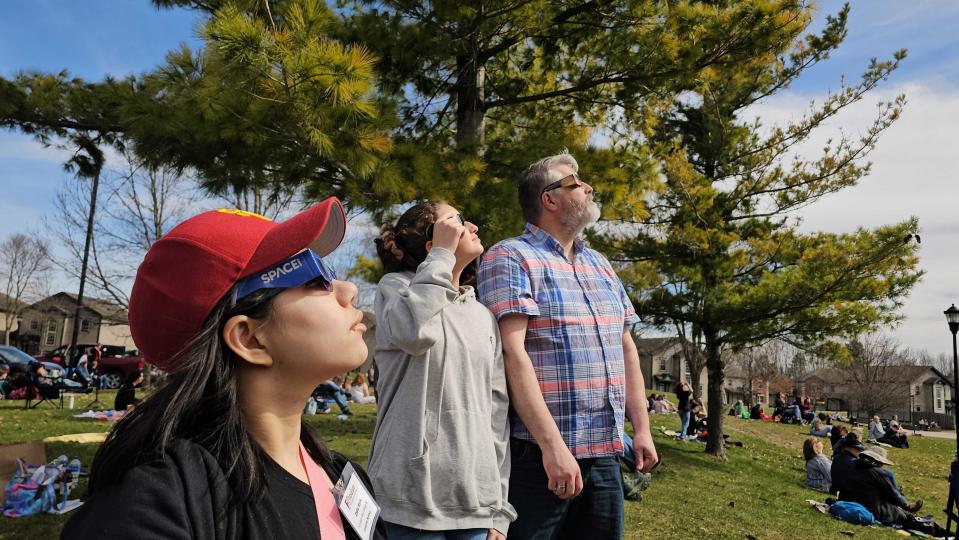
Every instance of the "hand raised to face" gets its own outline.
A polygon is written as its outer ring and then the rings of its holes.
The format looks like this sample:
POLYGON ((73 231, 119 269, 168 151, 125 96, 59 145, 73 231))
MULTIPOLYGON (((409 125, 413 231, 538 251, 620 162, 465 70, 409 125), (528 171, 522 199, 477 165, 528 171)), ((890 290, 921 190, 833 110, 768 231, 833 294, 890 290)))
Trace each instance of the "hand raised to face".
POLYGON ((441 247, 455 253, 460 239, 467 231, 466 227, 459 218, 459 214, 453 214, 439 217, 432 227, 432 243, 433 247, 441 247))

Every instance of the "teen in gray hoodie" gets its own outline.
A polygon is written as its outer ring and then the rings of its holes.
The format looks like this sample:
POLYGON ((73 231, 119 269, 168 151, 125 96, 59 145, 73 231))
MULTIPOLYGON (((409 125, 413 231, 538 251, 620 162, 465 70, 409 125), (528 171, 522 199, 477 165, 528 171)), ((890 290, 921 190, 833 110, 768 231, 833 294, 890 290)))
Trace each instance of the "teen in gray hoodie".
POLYGON ((368 468, 391 538, 502 539, 517 514, 508 501, 509 453, 508 397, 498 328, 493 315, 476 299, 473 287, 463 284, 483 248, 475 225, 465 221, 457 211, 445 203, 425 202, 408 209, 393 227, 386 226, 375 244, 387 274, 379 282, 375 301, 378 414, 368 468))

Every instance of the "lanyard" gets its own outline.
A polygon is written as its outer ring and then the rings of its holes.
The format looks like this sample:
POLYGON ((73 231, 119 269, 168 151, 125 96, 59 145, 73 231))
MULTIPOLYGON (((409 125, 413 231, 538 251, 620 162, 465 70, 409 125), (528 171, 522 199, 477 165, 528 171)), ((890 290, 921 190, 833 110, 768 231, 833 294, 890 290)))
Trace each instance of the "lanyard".
POLYGON ((325 540, 345 540, 345 532, 340 513, 333 495, 328 487, 328 477, 321 467, 313 460, 301 442, 299 446, 300 457, 305 469, 313 495, 321 538, 325 540))

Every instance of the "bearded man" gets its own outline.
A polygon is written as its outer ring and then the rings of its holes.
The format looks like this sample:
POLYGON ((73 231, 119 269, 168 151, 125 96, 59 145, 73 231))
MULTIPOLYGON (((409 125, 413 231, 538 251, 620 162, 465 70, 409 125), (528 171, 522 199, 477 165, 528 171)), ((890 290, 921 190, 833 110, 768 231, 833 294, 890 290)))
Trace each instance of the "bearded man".
POLYGON ((659 461, 649 429, 644 383, 637 350, 628 328, 639 320, 621 282, 604 256, 586 246, 580 236, 585 227, 597 221, 600 215, 591 185, 579 177, 577 160, 565 153, 536 161, 519 179, 519 201, 527 224, 523 234, 494 245, 483 258, 478 275, 479 299, 498 317, 511 402, 511 472, 508 498, 519 514, 507 533, 510 540, 534 538, 585 538, 619 540, 624 534, 623 496, 618 457, 630 451, 639 470, 648 471, 659 461), (631 421, 635 434, 630 441, 624 431, 626 417, 631 421))

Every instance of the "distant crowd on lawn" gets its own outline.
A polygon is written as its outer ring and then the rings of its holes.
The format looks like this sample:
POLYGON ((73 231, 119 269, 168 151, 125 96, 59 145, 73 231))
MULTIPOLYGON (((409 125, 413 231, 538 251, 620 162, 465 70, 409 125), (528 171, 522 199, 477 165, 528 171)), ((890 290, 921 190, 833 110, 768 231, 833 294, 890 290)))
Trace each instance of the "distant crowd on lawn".
MULTIPOLYGON (((857 503, 877 521, 890 526, 936 534, 943 530, 929 518, 919 518, 915 515, 923 506, 923 499, 908 501, 893 471, 887 468, 892 463, 885 448, 909 449, 908 434, 895 415, 885 421, 877 415, 872 417, 866 430, 866 442, 874 445, 868 448, 863 443, 863 429, 854 418, 844 418, 824 412, 815 413, 813 401, 807 396, 798 395, 787 398, 784 393, 777 393, 771 414, 767 414, 764 405, 758 401, 751 405, 738 399, 727 413, 739 418, 808 426, 810 437, 803 442, 803 453, 806 463, 806 486, 833 496, 825 500, 827 505, 857 503), (832 459, 823 454, 827 439, 832 459), (849 427, 839 424, 840 420, 849 423, 849 427)), ((648 396, 648 410, 650 414, 666 414, 678 412, 681 427, 676 435, 680 441, 696 440, 705 441, 709 431, 703 403, 694 398, 690 384, 680 379, 674 390, 677 400, 675 408, 662 393, 648 396)))
POLYGON ((869 423, 866 442, 874 445, 867 448, 862 441, 861 427, 832 426, 829 436, 832 460, 824 456, 825 438, 813 435, 803 442, 803 455, 806 462, 806 487, 834 496, 826 499, 828 505, 856 503, 869 512, 876 521, 893 527, 919 531, 939 537, 943 531, 941 527, 929 518, 920 518, 915 515, 923 506, 923 499, 917 499, 911 502, 906 496, 894 472, 887 467, 895 464, 889 457, 886 447, 908 449, 905 431, 894 416, 884 424, 879 416, 874 416, 869 423))

